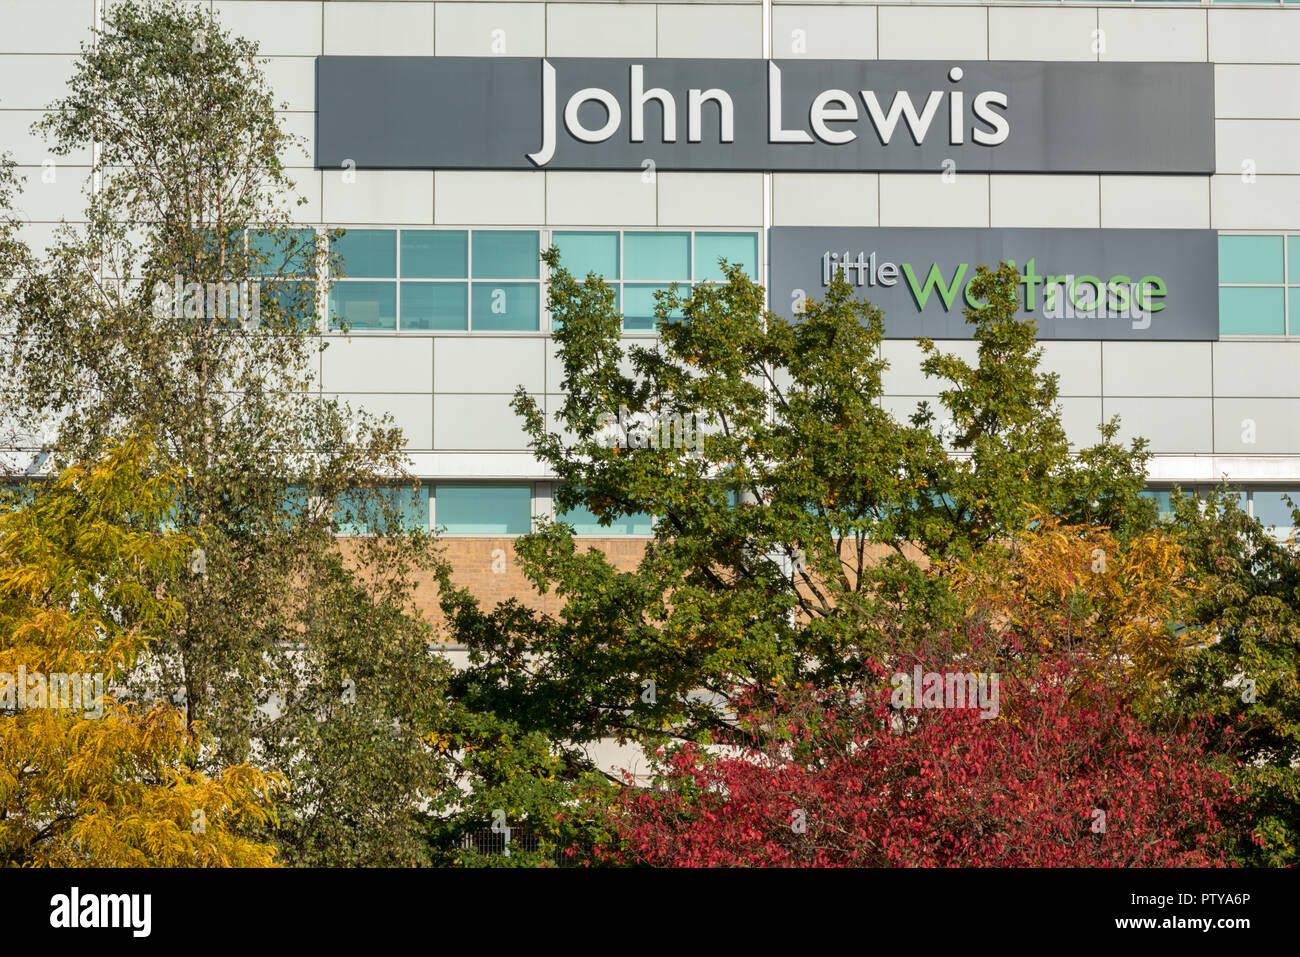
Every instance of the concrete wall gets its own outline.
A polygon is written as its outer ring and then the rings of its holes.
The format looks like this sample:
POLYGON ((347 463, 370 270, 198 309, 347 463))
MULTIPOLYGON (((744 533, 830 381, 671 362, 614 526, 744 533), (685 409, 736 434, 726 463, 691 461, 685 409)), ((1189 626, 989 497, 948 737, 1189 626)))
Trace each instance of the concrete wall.
MULTIPOLYGON (((1300 232, 1300 5, 1001 3, 777 3, 772 8, 770 53, 776 57, 1073 60, 1211 61, 1216 64, 1217 175, 1210 177, 959 175, 949 183, 936 174, 773 174, 770 182, 772 225, 1151 227, 1300 232), (1240 176, 1246 161, 1255 164, 1253 181, 1240 176)), ((209 4, 231 28, 260 42, 288 127, 310 139, 314 129, 313 57, 323 54, 709 57, 764 57, 762 4, 751 2, 621 3, 589 2, 413 2, 385 0, 215 0, 209 4)), ((1300 479, 1300 377, 1300 338, 1192 343, 1046 342, 1046 365, 1061 373, 1064 416, 1073 441, 1091 442, 1097 424, 1118 413, 1126 434, 1144 434, 1156 452, 1213 473, 1216 463, 1263 457, 1269 478, 1300 479)), ((515 226, 542 229, 584 227, 761 229, 764 222, 764 175, 664 172, 647 184, 637 170, 603 173, 426 171, 358 172, 350 183, 337 171, 312 169, 310 146, 290 162, 308 203, 300 212, 303 223, 351 226, 515 226)), ((468 333, 372 333, 334 338, 322 359, 322 389, 373 411, 390 412, 406 431, 420 472, 430 477, 545 477, 528 453, 507 399, 520 384, 554 408, 559 371, 545 333, 468 333)), ((12 151, 29 180, 21 201, 29 238, 39 246, 60 217, 79 218, 87 154, 58 159, 53 182, 42 182, 42 164, 52 160, 26 127, 56 95, 94 18, 94 0, 0 0, 0 148, 12 151)), ((890 341, 887 407, 904 412, 937 390, 917 372, 914 344, 890 341)))

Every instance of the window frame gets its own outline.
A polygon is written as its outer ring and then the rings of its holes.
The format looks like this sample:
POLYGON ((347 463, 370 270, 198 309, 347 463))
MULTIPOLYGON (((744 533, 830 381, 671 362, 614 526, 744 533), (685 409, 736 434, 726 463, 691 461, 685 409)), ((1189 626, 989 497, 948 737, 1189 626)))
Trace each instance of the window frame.
MULTIPOLYGON (((671 226, 657 227, 648 226, 612 227, 568 226, 562 228, 553 228, 548 231, 548 246, 557 247, 557 235, 603 233, 617 235, 617 250, 619 277, 612 280, 603 276, 605 283, 615 290, 617 303, 624 319, 622 336, 657 338, 659 333, 657 327, 629 329, 627 325, 625 286, 655 286, 667 289, 675 285, 688 296, 697 285, 718 280, 700 278, 696 273, 697 244, 699 235, 753 236, 754 244, 753 282, 765 283, 764 269, 766 250, 766 232, 759 227, 735 227, 715 226, 703 228, 671 226), (626 250, 626 236, 630 233, 636 234, 651 233, 684 234, 689 238, 686 263, 690 275, 687 279, 641 278, 628 278, 628 258, 626 250)), ((585 275, 573 277, 581 282, 586 279, 585 275)))
POLYGON ((1291 264, 1290 251, 1294 242, 1300 252, 1300 230, 1217 230, 1217 241, 1239 237, 1277 238, 1281 243, 1282 273, 1280 282, 1224 282, 1216 275, 1216 295, 1221 297, 1221 289, 1241 289, 1282 290, 1282 333, 1247 333, 1223 332, 1223 314, 1219 311, 1219 339, 1234 341, 1263 341, 1294 340, 1300 337, 1300 263, 1291 264), (1293 308, 1296 314, 1293 322, 1292 317, 1293 308))
MULTIPOLYGON (((330 290, 325 296, 324 313, 325 333, 337 335, 546 335, 549 328, 549 313, 546 307, 545 287, 549 280, 549 271, 539 257, 549 239, 547 230, 537 226, 419 226, 367 225, 323 226, 325 234, 334 229, 343 229, 348 233, 360 231, 384 231, 393 233, 395 245, 395 275, 391 277, 375 277, 358 275, 338 276, 326 275, 324 283, 330 290), (474 234, 490 232, 532 233, 536 235, 538 261, 537 278, 478 278, 474 277, 473 258, 474 234), (330 299, 334 284, 382 282, 394 285, 395 319, 393 328, 370 329, 352 328, 345 331, 334 326, 330 310, 330 299), (404 277, 402 273, 402 237, 407 232, 446 232, 464 234, 466 244, 466 275, 462 277, 404 277), (475 329, 473 319, 473 293, 476 285, 494 284, 531 286, 537 288, 538 300, 536 327, 527 329, 475 329), (402 286, 405 282, 414 285, 452 285, 464 288, 466 306, 464 327, 453 329, 404 329, 402 321, 402 286)), ((331 242, 329 252, 333 256, 334 248, 331 242)))

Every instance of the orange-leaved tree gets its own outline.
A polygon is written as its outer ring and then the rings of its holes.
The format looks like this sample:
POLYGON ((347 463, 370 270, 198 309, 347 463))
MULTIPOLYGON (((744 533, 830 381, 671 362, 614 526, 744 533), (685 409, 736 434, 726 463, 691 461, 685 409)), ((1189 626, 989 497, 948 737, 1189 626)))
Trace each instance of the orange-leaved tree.
POLYGON ((151 441, 136 436, 112 445, 98 461, 69 468, 43 488, 31 487, 0 513, 0 866, 265 866, 273 864, 273 848, 240 835, 240 827, 268 821, 269 794, 280 787, 280 778, 241 764, 210 777, 191 768, 202 742, 187 728, 183 712, 169 703, 118 701, 111 693, 117 678, 142 663, 151 637, 166 629, 176 610, 162 583, 189 558, 193 543, 166 529, 176 476, 157 468, 151 441))

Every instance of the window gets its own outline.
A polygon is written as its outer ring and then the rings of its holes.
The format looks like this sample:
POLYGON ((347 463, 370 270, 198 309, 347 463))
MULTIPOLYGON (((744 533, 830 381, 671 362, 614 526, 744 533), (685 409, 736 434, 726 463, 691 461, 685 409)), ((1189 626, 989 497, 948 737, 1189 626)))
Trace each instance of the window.
POLYGON ((1294 525, 1291 506, 1284 500, 1287 495, 1300 506, 1300 488, 1287 491, 1267 490, 1251 491, 1251 514, 1256 518, 1273 534, 1284 537, 1289 536, 1294 530, 1294 525))
POLYGON ((1170 521, 1174 516, 1171 503, 1171 492, 1167 490, 1146 490, 1140 493, 1142 497, 1153 499, 1156 505, 1158 521, 1170 521))
POLYGON ((539 232, 535 231, 502 231, 474 231, 472 240, 471 269, 473 279, 471 295, 471 325, 473 329, 497 331, 537 331, 540 327, 540 260, 539 232), (529 283, 501 280, 535 280, 529 283))
POLYGON ((536 331, 540 329, 540 233, 535 230, 350 229, 334 243, 332 251, 342 260, 343 275, 336 278, 328 300, 331 328, 361 331, 536 331))
POLYGON ((642 513, 623 516, 608 525, 601 525, 595 515, 585 507, 579 506, 566 512, 559 511, 557 506, 556 520, 572 524, 576 536, 599 536, 604 537, 624 535, 638 535, 647 536, 652 534, 652 519, 650 515, 642 513))
POLYGON ((436 331, 468 329, 468 230, 401 230, 401 265, 400 302, 401 328, 405 330, 436 331))
POLYGON ((371 493, 347 493, 340 497, 335 510, 335 517, 341 536, 381 535, 388 531, 403 530, 408 531, 429 530, 429 488, 425 484, 417 487, 384 488, 371 493))
MULTIPOLYGON (((1284 499, 1287 495, 1300 506, 1300 488, 1280 489, 1260 489, 1233 489, 1227 492, 1227 497, 1233 500, 1240 509, 1260 521, 1270 533, 1279 538, 1286 538, 1294 532, 1291 509, 1284 499)), ((1163 521, 1173 518, 1170 490, 1148 489, 1141 493, 1144 497, 1153 498, 1157 503, 1159 519, 1163 521)), ((1181 489, 1185 493, 1205 498, 1211 487, 1201 486, 1181 489)))
POLYGON ((450 485, 438 484, 435 489, 433 506, 435 524, 442 533, 450 535, 516 536, 528 533, 531 527, 532 493, 531 486, 481 485, 450 485))
POLYGON ((329 295, 330 325, 332 329, 347 328, 351 330, 397 330, 397 272, 396 231, 361 229, 348 231, 333 243, 332 252, 342 258, 343 277, 336 277, 329 295))
POLYGON ((695 261, 695 279, 721 281, 725 279, 719 264, 720 257, 729 263, 743 265, 751 278, 755 278, 757 257, 757 235, 750 233, 699 233, 696 238, 695 261))
MULTIPOLYGON (((626 231, 555 231, 551 241, 560 251, 562 265, 580 280, 593 273, 615 289, 617 307, 623 311, 625 332, 650 332, 656 328, 656 292, 669 291, 675 283, 685 295, 693 283, 722 280, 718 257, 742 265, 753 280, 758 278, 758 234, 754 232, 626 231)), ((681 310, 674 310, 669 318, 682 319, 681 310)))
POLYGON ((249 231, 248 244, 250 272, 261 277, 256 295, 256 307, 261 318, 267 322, 283 321, 309 328, 316 326, 318 311, 316 300, 316 232, 310 228, 278 231, 249 231))
POLYGON ((1219 235, 1219 297, 1220 331, 1221 335, 1300 335, 1300 236, 1266 235, 1219 235))
POLYGON ((592 273, 611 281, 621 278, 620 265, 619 234, 615 232, 555 232, 553 240, 554 245, 560 249, 563 264, 573 276, 581 279, 592 273))

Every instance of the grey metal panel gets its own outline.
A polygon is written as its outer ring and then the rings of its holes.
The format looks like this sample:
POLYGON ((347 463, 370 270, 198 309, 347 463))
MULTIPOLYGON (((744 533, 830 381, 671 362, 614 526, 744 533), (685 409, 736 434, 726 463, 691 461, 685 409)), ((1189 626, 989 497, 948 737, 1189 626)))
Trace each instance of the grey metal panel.
POLYGON ((360 409, 379 417, 391 413, 395 425, 401 428, 405 436, 407 448, 413 450, 427 450, 432 448, 432 397, 428 394, 344 394, 334 395, 326 393, 325 398, 336 398, 342 403, 346 403, 355 409, 360 409))
POLYGON ((1060 396, 1099 396, 1101 392, 1101 343, 1076 341, 1048 341, 1042 343, 1043 357, 1040 367, 1044 372, 1056 372, 1059 377, 1058 387, 1060 396))
POLYGON ((1186 342, 1104 342, 1102 346, 1103 393, 1108 396, 1146 396, 1191 397, 1212 395, 1211 344, 1186 342))
POLYGON ((1061 422, 1071 446, 1078 448, 1085 448, 1095 445, 1101 438, 1099 427, 1101 423, 1102 400, 1098 397, 1068 397, 1060 400, 1061 422))
POLYGON ((1025 313, 1037 319, 1040 339, 1212 340, 1218 338, 1217 279, 1217 233, 1208 230, 1093 229, 773 227, 769 232, 770 290, 774 310, 791 318, 794 289, 814 299, 823 297, 828 277, 847 258, 855 265, 845 273, 863 296, 884 311, 886 338, 969 338, 972 327, 965 319, 963 293, 978 264, 1017 263, 1025 275, 1021 297, 1025 313), (1061 308, 1059 317, 1048 316, 1043 288, 1047 276, 1133 281, 1155 276, 1164 282, 1165 294, 1152 302, 1161 309, 1133 318, 1072 316, 1061 308), (944 287, 956 287, 947 305, 937 286, 926 282, 933 268, 944 287), (1028 266, 1032 261, 1038 281, 1030 281, 1028 266))
MULTIPOLYGON (((881 377, 883 393, 887 396, 919 396, 936 395, 950 384, 940 379, 928 378, 922 373, 920 366, 925 357, 915 340, 909 339, 885 340, 881 346, 882 357, 888 364, 881 377)), ((938 352, 945 354, 955 354, 968 363, 973 364, 977 361, 977 344, 970 339, 935 342, 938 352)))
MULTIPOLYGON (((556 340, 548 338, 545 340, 546 356, 546 390, 553 393, 560 393, 564 374, 564 366, 560 356, 560 346, 556 340)), ((647 336, 623 337, 619 343, 624 354, 618 365, 619 371, 624 375, 631 377, 634 371, 629 355, 632 348, 636 347, 655 349, 659 346, 657 338, 647 336)))
POLYGON ((1217 453, 1270 454, 1300 454, 1300 399, 1288 398, 1224 398, 1215 400, 1214 418, 1215 448, 1217 453))
POLYGON ((1121 417, 1119 440, 1125 442, 1140 435, 1150 441, 1150 450, 1157 453, 1208 453, 1213 451, 1212 416, 1213 401, 1209 398, 1170 398, 1148 397, 1116 398, 1106 397, 1103 402, 1103 414, 1107 420, 1116 414, 1121 417))
POLYGON ((1265 342, 1224 340, 1213 345, 1214 390, 1216 397, 1240 397, 1263 396, 1300 398, 1300 341, 1273 341, 1265 342))
MULTIPOLYGON (((434 428, 436 440, 435 448, 439 450, 522 451, 527 449, 527 439, 521 427, 521 420, 510 407, 511 395, 455 395, 442 393, 434 397, 434 428)), ((535 395, 540 405, 543 397, 535 395)))
POLYGON ((326 338, 322 358, 323 388, 330 391, 353 392, 427 393, 433 390, 433 343, 429 337, 369 336, 358 335, 353 337, 331 336, 326 338))
POLYGON ((441 393, 511 393, 521 385, 531 392, 541 392, 544 387, 545 340, 539 337, 440 337, 437 341, 434 358, 434 391, 441 393))
MULTIPOLYGON (((779 82, 771 80, 768 61, 755 59, 657 59, 486 57, 321 57, 317 60, 318 167, 333 168, 350 158, 361 168, 422 169, 528 169, 535 165, 527 154, 544 152, 544 115, 554 122, 553 156, 536 162, 550 169, 638 169, 648 157, 662 170, 859 170, 938 171, 950 159, 965 172, 1145 172, 1206 174, 1214 169, 1214 67, 1203 63, 1097 63, 1081 62, 790 60, 770 61, 780 72, 779 82), (605 90, 618 101, 619 122, 603 142, 583 142, 568 127, 566 106, 575 93, 605 90), (667 89, 677 109, 675 136, 665 138, 660 103, 645 104, 645 141, 632 141, 630 70, 635 64, 644 67, 644 89, 667 89), (887 143, 868 115, 865 93, 874 93, 883 112, 901 104, 894 97, 907 92, 918 112, 934 94, 942 98, 928 125, 915 131, 901 118, 887 143), (809 112, 816 97, 826 90, 846 91, 856 118, 830 120, 833 130, 854 134, 850 142, 832 144, 812 137, 809 112), (717 104, 704 104, 699 142, 690 142, 686 125, 690 90, 724 89, 734 105, 734 142, 722 142, 717 104), (782 129, 803 132, 807 141, 771 142, 768 84, 779 83, 782 129), (975 139, 993 132, 997 121, 1008 125, 1006 141, 984 146, 975 139), (1007 107, 975 106, 984 92, 1004 95, 1007 107), (554 103, 546 100, 544 76, 554 68, 554 103), (949 141, 952 114, 963 132, 960 145, 949 141)), ((599 102, 583 101, 575 109, 580 125, 594 132, 613 119, 599 102)))

